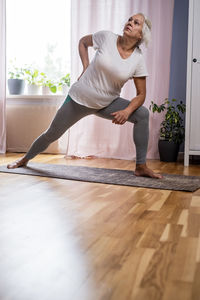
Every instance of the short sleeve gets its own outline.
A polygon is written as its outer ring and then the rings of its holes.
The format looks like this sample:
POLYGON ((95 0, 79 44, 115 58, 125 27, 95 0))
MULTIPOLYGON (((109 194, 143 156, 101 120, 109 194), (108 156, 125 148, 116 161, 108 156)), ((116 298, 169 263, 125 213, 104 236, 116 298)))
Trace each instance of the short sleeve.
POLYGON ((93 43, 93 47, 95 50, 100 49, 102 45, 105 41, 107 34, 108 36, 108 31, 101 31, 94 33, 92 36, 93 43))
POLYGON ((148 74, 146 65, 143 55, 141 55, 138 63, 134 73, 133 76, 134 77, 142 77, 150 75, 148 74))

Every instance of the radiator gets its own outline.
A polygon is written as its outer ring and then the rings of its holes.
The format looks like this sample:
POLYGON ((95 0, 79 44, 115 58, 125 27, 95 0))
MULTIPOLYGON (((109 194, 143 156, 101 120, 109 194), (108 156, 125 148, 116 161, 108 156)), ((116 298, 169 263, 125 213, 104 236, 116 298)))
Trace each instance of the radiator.
MULTIPOLYGON (((35 139, 45 131, 49 126, 57 111, 59 107, 63 102, 66 96, 58 95, 48 95, 42 96, 38 95, 30 96, 16 95, 18 96, 8 96, 6 104, 6 119, 7 151, 10 152, 27 152, 27 151, 35 139)), ((50 153, 54 154, 59 153, 65 153, 65 149, 67 148, 67 136, 65 133, 65 136, 58 140, 52 143, 43 153, 50 153)))

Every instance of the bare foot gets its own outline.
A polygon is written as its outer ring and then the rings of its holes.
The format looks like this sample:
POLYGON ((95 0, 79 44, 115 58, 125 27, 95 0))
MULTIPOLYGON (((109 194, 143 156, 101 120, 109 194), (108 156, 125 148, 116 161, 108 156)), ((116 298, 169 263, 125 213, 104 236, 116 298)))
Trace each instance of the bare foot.
POLYGON ((136 176, 141 176, 148 177, 152 178, 161 179, 164 177, 160 174, 155 173, 155 172, 147 167, 146 164, 139 164, 141 165, 136 165, 136 168, 134 174, 136 176))
POLYGON ((9 169, 12 169, 20 167, 26 166, 28 162, 28 160, 24 158, 22 158, 14 162, 7 165, 8 170, 9 169))

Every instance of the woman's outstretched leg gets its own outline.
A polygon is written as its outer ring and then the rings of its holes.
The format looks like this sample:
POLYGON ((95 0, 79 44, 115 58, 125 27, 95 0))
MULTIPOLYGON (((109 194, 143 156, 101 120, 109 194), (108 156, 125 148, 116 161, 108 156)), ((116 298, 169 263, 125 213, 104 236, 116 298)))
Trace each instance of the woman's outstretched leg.
POLYGON ((8 169, 16 168, 27 165, 28 161, 33 158, 38 154, 44 151, 51 143, 55 141, 62 136, 67 129, 68 129, 79 120, 87 115, 94 113, 96 110, 78 104, 68 97, 63 104, 59 109, 56 114, 49 128, 43 133, 35 140, 26 154, 20 159, 12 163, 7 165, 8 169))

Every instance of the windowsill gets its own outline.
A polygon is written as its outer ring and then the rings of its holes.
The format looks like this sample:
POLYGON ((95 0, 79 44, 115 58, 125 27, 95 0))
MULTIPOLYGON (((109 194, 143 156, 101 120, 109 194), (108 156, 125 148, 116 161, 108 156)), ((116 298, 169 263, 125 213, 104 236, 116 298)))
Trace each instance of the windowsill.
POLYGON ((25 106, 30 105, 37 105, 47 106, 45 105, 51 106, 55 106, 59 105, 63 102, 66 97, 66 95, 58 94, 52 95, 54 94, 46 95, 30 95, 26 94, 16 95, 9 95, 9 93, 6 97, 6 102, 8 106, 25 105, 25 106))
POLYGON ((43 98, 41 99, 52 98, 64 98, 67 96, 62 94, 57 94, 41 95, 33 95, 25 94, 15 95, 11 95, 7 94, 6 97, 6 99, 15 99, 13 98, 19 99, 23 98, 23 99, 27 98, 28 99, 39 99, 43 98))

